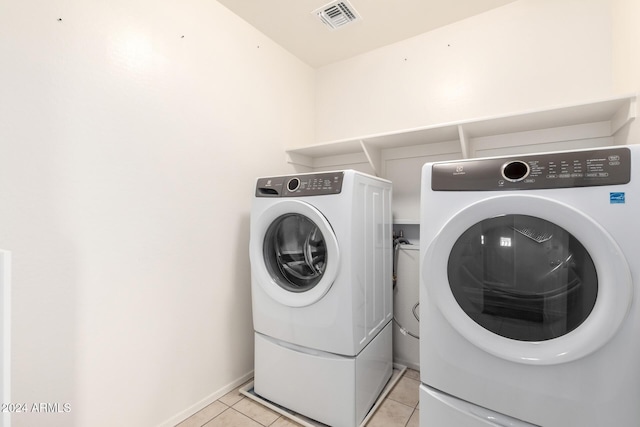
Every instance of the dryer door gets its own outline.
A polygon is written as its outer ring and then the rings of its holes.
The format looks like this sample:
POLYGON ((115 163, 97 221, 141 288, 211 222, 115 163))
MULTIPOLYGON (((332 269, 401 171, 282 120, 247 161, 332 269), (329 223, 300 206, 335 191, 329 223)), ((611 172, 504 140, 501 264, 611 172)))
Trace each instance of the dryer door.
POLYGON ((546 198, 522 195, 509 195, 490 198, 468 206, 457 214, 443 227, 426 252, 423 267, 423 280, 440 311, 455 329, 468 340, 491 354, 505 359, 527 364, 553 364, 578 359, 600 348, 615 334, 627 313, 632 297, 631 275, 623 254, 613 238, 594 220, 565 204, 546 198))
POLYGON ((286 200, 278 202, 264 211, 257 220, 252 231, 251 250, 252 268, 259 284, 273 299, 287 306, 298 307, 310 305, 322 298, 330 288, 336 277, 339 262, 338 245, 334 232, 325 217, 314 207, 307 203, 295 200, 286 200))

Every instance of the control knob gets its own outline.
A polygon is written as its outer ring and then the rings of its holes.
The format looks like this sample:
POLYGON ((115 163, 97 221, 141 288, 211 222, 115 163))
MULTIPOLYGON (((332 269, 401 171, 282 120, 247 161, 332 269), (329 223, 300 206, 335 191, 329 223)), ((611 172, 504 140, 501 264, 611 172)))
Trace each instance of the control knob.
POLYGON ((518 182, 524 180, 528 176, 530 172, 530 168, 527 163, 522 161, 517 160, 505 163, 502 167, 502 176, 507 180, 511 182, 518 182))

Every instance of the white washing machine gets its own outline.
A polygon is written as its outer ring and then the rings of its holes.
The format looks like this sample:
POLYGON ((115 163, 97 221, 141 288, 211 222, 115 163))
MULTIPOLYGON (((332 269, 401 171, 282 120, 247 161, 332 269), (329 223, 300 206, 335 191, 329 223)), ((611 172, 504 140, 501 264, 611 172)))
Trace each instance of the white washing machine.
POLYGON ((420 426, 425 427, 500 426, 589 427, 638 425, 640 414, 640 308, 634 296, 640 285, 640 232, 637 223, 640 213, 640 145, 587 150, 425 164, 423 169, 421 211, 421 353, 420 426))
POLYGON ((255 368, 254 389, 258 395, 310 418, 332 426, 356 427, 363 419, 392 374, 392 261, 391 182, 350 170, 341 171, 258 178, 251 213, 250 249, 252 280, 252 300, 255 335, 255 368))

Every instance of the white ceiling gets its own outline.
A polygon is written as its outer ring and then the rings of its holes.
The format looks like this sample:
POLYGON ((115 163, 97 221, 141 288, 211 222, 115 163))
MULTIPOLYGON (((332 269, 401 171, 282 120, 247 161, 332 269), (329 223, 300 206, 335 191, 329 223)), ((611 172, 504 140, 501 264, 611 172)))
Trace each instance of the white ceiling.
POLYGON ((334 30, 323 24, 313 11, 327 4, 331 0, 217 0, 222 4, 296 56, 313 67, 319 67, 341 60, 390 44, 400 41, 510 3, 516 0, 349 0, 350 4, 355 8, 361 19, 334 30))

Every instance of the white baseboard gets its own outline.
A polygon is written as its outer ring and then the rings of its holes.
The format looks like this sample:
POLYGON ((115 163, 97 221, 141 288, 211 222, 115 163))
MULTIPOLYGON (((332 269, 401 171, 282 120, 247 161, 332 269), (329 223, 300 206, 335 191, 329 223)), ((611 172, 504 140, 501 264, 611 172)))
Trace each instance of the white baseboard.
POLYGON ((401 359, 403 358, 394 357, 394 363, 398 363, 400 365, 405 366, 405 367, 413 370, 420 371, 420 365, 412 361, 401 359))
POLYGON ((254 371, 252 370, 241 377, 235 380, 223 387, 186 409, 173 416, 169 419, 161 423, 156 427, 173 427, 187 418, 209 405, 223 396, 246 382, 254 376, 254 371))

